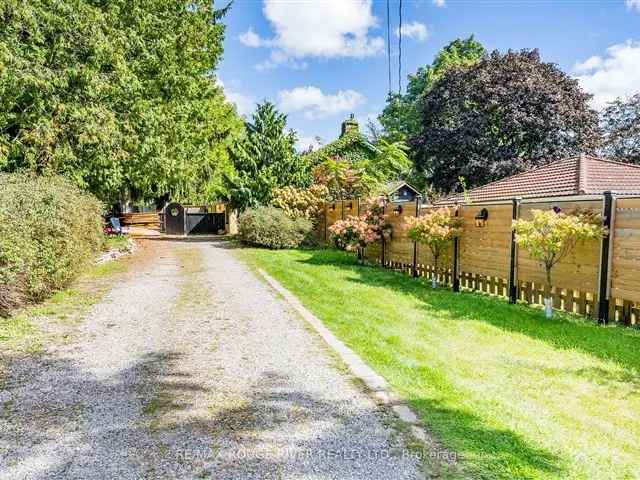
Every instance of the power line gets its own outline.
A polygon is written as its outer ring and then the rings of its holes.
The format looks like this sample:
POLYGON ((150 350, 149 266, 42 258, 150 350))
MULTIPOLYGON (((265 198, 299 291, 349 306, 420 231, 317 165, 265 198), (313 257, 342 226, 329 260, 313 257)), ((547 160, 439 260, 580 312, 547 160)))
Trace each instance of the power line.
POLYGON ((391 29, 390 22, 390 0, 387 0, 386 4, 387 12, 387 45, 388 67, 388 93, 391 94, 392 88, 392 81, 391 58, 391 36, 390 27, 391 29))
POLYGON ((398 40, 398 46, 399 50, 398 57, 398 93, 401 94, 402 92, 402 0, 399 0, 399 17, 398 40))

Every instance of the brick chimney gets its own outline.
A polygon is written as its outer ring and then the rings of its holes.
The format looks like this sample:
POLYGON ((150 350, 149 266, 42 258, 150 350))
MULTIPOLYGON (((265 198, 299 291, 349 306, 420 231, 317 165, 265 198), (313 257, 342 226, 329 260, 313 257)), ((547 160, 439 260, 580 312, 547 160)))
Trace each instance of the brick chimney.
POLYGON ((359 130, 359 125, 357 121, 353 112, 349 117, 349 118, 342 122, 341 133, 341 137, 348 133, 352 133, 353 132, 357 133, 359 130))

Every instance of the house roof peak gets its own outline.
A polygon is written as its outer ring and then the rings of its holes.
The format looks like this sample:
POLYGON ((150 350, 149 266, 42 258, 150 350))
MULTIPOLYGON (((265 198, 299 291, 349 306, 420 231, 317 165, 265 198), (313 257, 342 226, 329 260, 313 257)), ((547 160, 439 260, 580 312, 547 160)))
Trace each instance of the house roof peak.
MULTIPOLYGON (((475 202, 508 200, 515 197, 530 198, 537 198, 579 195, 600 195, 606 191, 611 191, 618 194, 640 194, 640 166, 613 160, 600 158, 585 154, 564 158, 467 191, 467 196, 475 202)), ((446 204, 465 201, 464 194, 456 194, 435 203, 446 204)))

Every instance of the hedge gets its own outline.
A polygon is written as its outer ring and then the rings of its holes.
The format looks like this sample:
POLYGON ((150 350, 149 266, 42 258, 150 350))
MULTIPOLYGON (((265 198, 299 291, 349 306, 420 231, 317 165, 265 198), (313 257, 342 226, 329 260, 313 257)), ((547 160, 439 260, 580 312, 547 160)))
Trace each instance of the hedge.
POLYGON ((253 209, 249 209, 242 213, 239 219, 239 237, 243 243, 254 246, 266 247, 271 249, 294 248, 299 246, 308 239, 313 230, 313 226, 310 220, 303 218, 290 218, 283 210, 273 207, 259 207, 253 209))
POLYGON ((5 316, 14 308, 28 302, 41 300, 69 283, 86 265, 100 248, 102 240, 102 204, 92 195, 81 191, 70 182, 60 177, 50 176, 44 177, 18 173, 10 174, 0 174, 0 315, 5 316))

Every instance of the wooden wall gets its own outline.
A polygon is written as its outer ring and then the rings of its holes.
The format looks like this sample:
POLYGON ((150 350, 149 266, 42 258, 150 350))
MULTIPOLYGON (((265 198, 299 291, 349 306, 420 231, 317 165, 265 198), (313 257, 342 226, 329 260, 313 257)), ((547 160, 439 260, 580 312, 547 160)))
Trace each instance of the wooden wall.
POLYGON ((385 241, 385 265, 396 269, 410 272, 413 266, 414 242, 408 238, 408 233, 407 218, 416 216, 416 206, 415 202, 392 203, 387 204, 385 211, 388 215, 387 220, 393 227, 393 233, 390 241, 385 241), (401 213, 393 213, 399 207, 403 208, 401 213))
POLYGON ((463 219, 463 227, 464 233, 460 240, 460 264, 463 271, 474 274, 479 274, 507 279, 509 275, 512 213, 512 205, 465 206, 460 208, 459 216, 463 219), (475 227, 475 217, 481 208, 486 208, 489 215, 485 227, 475 227))
POLYGON ((622 299, 634 302, 640 302, 640 198, 632 199, 616 199, 613 235, 611 274, 611 297, 622 299))
MULTIPOLYGON (((552 280, 554 284, 561 285, 565 288, 583 290, 594 294, 598 291, 600 256, 600 241, 594 240, 577 244, 574 250, 552 270, 552 280)), ((578 202, 531 203, 523 204, 520 209, 520 219, 530 219, 532 210, 547 210, 557 206, 565 212, 569 212, 577 208, 588 209, 600 213, 602 212, 602 201, 578 202)), ((518 249, 518 276, 531 282, 544 283, 544 271, 537 262, 531 259, 525 250, 518 249)))
POLYGON ((142 226, 153 229, 160 229, 160 221, 159 212, 146 212, 144 213, 127 213, 123 214, 119 217, 120 221, 123 226, 142 226))
MULTIPOLYGON (((459 239, 458 276, 461 288, 507 297, 511 260, 511 230, 513 206, 507 202, 499 204, 475 204, 458 206, 458 214, 463 220, 463 236, 459 239), (476 226, 475 217, 482 208, 487 208, 489 215, 485 226, 476 226)), ((640 324, 640 198, 620 198, 615 200, 615 215, 613 219, 610 271, 610 316, 613 320, 640 324)), ((385 262, 383 266, 419 276, 431 277, 436 274, 441 283, 452 284, 452 249, 441 259, 439 271, 434 272, 432 254, 427 246, 416 245, 414 258, 414 243, 408 238, 406 219, 416 215, 416 202, 388 203, 385 209, 388 221, 393 227, 392 238, 367 247, 366 256, 369 261, 377 263, 385 262), (401 214, 393 214, 398 205, 402 206, 401 214)), ((601 250, 601 242, 595 240, 578 244, 572 253, 555 267, 552 273, 554 307, 571 312, 593 316, 597 313, 601 250)), ((517 299, 534 304, 543 304, 544 268, 522 249, 517 249, 516 262, 517 299)), ((601 213, 604 203, 600 200, 524 202, 519 207, 519 218, 530 219, 533 210, 558 207, 567 212, 579 207, 601 213)), ((326 217, 318 224, 328 227, 336 221, 349 215, 357 215, 357 209, 343 209, 343 203, 357 205, 356 200, 326 205, 326 217)), ((434 207, 418 208, 418 214, 424 214, 434 207)))

